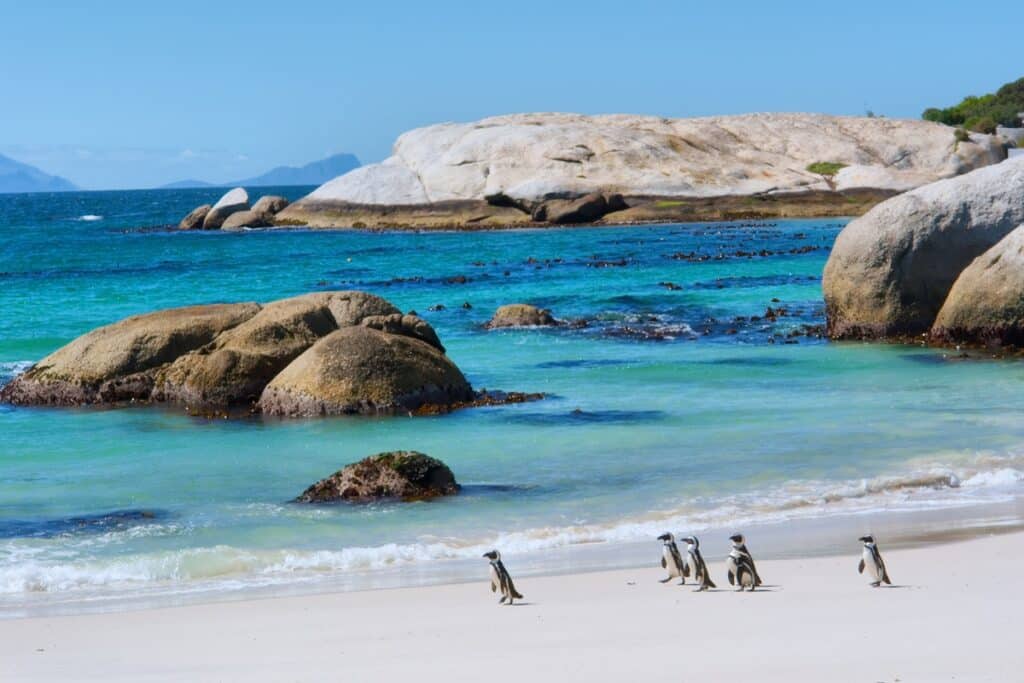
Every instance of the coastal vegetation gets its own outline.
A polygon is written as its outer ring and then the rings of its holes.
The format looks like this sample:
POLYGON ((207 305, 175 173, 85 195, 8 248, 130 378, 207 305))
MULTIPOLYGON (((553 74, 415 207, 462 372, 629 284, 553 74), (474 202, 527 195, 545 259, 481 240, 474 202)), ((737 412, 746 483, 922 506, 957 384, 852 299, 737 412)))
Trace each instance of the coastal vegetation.
POLYGON ((1003 85, 996 92, 978 96, 969 95, 955 105, 944 108, 930 107, 923 112, 922 119, 954 126, 961 126, 971 131, 989 134, 994 133, 997 126, 1015 127, 1020 125, 1020 115, 1024 110, 1024 77, 1015 81, 1003 85))

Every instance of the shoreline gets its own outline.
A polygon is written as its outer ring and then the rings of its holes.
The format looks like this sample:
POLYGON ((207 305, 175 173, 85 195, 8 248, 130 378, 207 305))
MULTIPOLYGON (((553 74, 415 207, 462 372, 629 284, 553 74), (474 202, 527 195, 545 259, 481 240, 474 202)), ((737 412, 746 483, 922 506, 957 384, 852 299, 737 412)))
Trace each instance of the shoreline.
POLYGON ((728 591, 720 560, 708 560, 718 591, 694 595, 692 586, 660 585, 663 570, 656 566, 541 577, 524 576, 514 558, 507 562, 526 600, 514 610, 497 606, 487 584, 485 563, 481 560, 479 581, 438 586, 263 599, 124 612, 0 621, 0 674, 13 680, 278 680, 314 680, 333 670, 355 680, 388 680, 410 676, 428 680, 520 680, 525 672, 544 680, 620 680, 628 675, 663 681, 748 673, 756 666, 757 680, 1012 680, 1024 658, 1016 647, 1018 614, 1024 598, 1007 587, 1006 568, 1024 559, 1024 531, 910 548, 881 547, 895 585, 872 590, 856 571, 860 551, 855 542, 840 556, 758 560, 766 585, 753 595, 728 591))
POLYGON ((456 200, 417 205, 370 205, 320 201, 303 199, 291 204, 273 219, 271 228, 342 229, 434 232, 439 231, 463 232, 600 227, 621 227, 702 222, 728 222, 750 220, 836 218, 859 216, 877 204, 898 194, 894 191, 867 188, 858 190, 789 192, 761 195, 728 195, 700 197, 658 196, 626 197, 629 208, 607 213, 592 221, 557 223, 534 221, 529 213, 511 206, 490 204, 485 200, 456 200))
MULTIPOLYGON (((478 582, 482 575, 475 551, 471 556, 425 559, 365 568, 326 571, 298 571, 288 576, 258 575, 194 579, 176 584, 163 582, 112 591, 84 589, 67 592, 30 592, 0 597, 0 622, 108 614, 119 614, 281 599, 313 599, 320 596, 402 590, 426 590, 478 582)), ((850 540, 864 533, 876 533, 888 549, 918 549, 971 540, 994 534, 1024 534, 1024 494, 1013 493, 994 500, 947 501, 915 507, 819 510, 819 514, 736 525, 720 524, 688 530, 675 528, 671 522, 653 522, 651 537, 664 530, 679 534, 695 531, 702 540, 702 551, 709 564, 723 562, 728 549, 727 535, 742 528, 754 553, 765 560, 806 560, 842 556, 850 551, 850 540)), ((533 550, 504 547, 505 560, 516 565, 518 578, 560 578, 613 571, 650 569, 658 564, 660 544, 653 540, 635 540, 577 541, 533 550)))

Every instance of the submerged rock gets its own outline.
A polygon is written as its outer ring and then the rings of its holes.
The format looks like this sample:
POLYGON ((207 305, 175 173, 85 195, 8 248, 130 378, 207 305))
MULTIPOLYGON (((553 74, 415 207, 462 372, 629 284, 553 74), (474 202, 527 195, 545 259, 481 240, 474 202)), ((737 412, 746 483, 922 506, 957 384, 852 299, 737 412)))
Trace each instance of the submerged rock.
POLYGON ((971 261, 1001 240, 1024 220, 1024 160, 1010 160, 957 177, 933 183, 882 202, 862 217, 851 222, 838 236, 824 271, 823 286, 826 303, 829 334, 836 338, 861 337, 874 338, 920 334, 929 331, 955 280, 971 261))
POLYGON ((940 342, 955 343, 1024 346, 1024 225, 1016 228, 994 246, 973 261, 958 277, 937 317, 932 329, 932 338, 940 342))
POLYGON ((312 503, 322 503, 343 501, 354 502, 369 502, 384 499, 420 500, 456 494, 460 488, 450 468, 441 461, 416 451, 397 451, 378 454, 349 465, 330 476, 312 485, 297 498, 295 502, 312 503))
POLYGON ((202 228, 209 230, 220 229, 227 218, 233 214, 250 209, 248 194, 244 188, 239 187, 231 190, 224 194, 205 216, 202 228))
POLYGON ((504 305, 498 308, 486 327, 490 329, 513 327, 554 326, 559 323, 551 314, 549 310, 539 308, 532 305, 519 303, 504 305))
POLYGON ((212 208, 211 204, 204 204, 194 209, 185 217, 181 221, 178 225, 179 230, 187 230, 202 229, 204 221, 207 215, 212 208))

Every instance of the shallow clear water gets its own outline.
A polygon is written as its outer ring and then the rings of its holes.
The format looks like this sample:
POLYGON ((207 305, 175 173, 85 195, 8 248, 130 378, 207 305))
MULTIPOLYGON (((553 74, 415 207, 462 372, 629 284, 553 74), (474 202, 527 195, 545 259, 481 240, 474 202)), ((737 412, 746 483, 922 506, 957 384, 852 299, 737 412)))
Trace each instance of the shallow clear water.
MULTIPOLYGON (((624 561, 617 551, 667 529, 698 531, 840 513, 873 513, 1013 499, 1024 481, 1024 426, 1018 410, 1024 394, 1024 365, 1010 361, 962 361, 927 348, 825 343, 812 334, 823 321, 820 276, 830 245, 844 222, 834 219, 486 233, 369 233, 342 231, 252 231, 238 234, 180 233, 165 228, 198 203, 217 199, 218 190, 185 190, 0 196, 0 383, 91 327, 156 308, 217 301, 268 300, 313 290, 363 288, 432 322, 453 358, 476 388, 547 392, 546 401, 422 418, 208 421, 161 409, 65 410, 0 406, 0 610, 17 610, 36 602, 102 600, 134 594, 168 595, 335 581, 348 586, 377 585, 370 570, 402 568, 395 583, 468 575, 481 551, 495 545, 540 567, 576 548, 602 547, 588 567, 624 561), (357 458, 393 449, 417 449, 445 460, 466 488, 458 497, 430 503, 311 507, 287 503, 309 484, 357 458), (498 305, 519 300, 549 307, 561 319, 588 321, 588 326, 488 332, 481 327, 498 305), (772 321, 762 317, 769 306, 786 312, 772 321)), ((307 190, 278 188, 294 198, 307 190)))

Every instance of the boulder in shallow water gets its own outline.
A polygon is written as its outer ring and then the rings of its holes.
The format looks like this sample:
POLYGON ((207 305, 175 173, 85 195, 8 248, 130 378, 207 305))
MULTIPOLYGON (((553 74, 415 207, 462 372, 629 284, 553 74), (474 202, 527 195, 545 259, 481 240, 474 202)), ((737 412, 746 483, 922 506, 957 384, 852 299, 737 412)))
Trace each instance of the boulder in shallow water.
POLYGON ((209 230, 220 229, 227 218, 235 213, 249 209, 249 198, 245 188, 237 187, 224 194, 206 215, 203 224, 203 228, 209 230))
POLYGON ((288 201, 284 197, 269 195, 259 198, 251 209, 234 213, 227 217, 221 226, 222 230, 231 230, 246 227, 254 228, 270 226, 276 214, 288 206, 288 201))
POLYGON ((17 404, 72 405, 149 399, 154 383, 154 374, 161 366, 209 343, 222 333, 235 327, 256 315, 261 307, 255 303, 238 303, 175 308, 132 317, 94 330, 76 339, 43 359, 0 391, 0 400, 17 404))
POLYGON ((392 334, 368 327, 355 326, 339 329, 320 340, 292 362, 268 384, 259 401, 259 408, 264 414, 295 417, 352 414, 392 414, 412 412, 425 405, 446 405, 473 400, 474 393, 460 370, 441 351, 420 339, 392 334))
POLYGON ((406 500, 420 500, 456 494, 460 488, 450 468, 439 460, 415 451, 398 451, 378 454, 349 465, 330 476, 312 485, 297 498, 295 502, 320 503, 344 501, 353 502, 369 502, 382 499, 395 498, 406 500))
POLYGON ((279 372, 316 342, 344 325, 358 324, 363 318, 398 313, 397 309, 384 299, 366 293, 341 291, 312 293, 268 303, 254 316, 197 351, 179 357, 158 377, 159 398, 206 410, 240 404, 252 404, 258 400, 264 388, 279 372))
POLYGON ((182 219, 178 226, 179 230, 189 230, 202 229, 204 221, 207 215, 212 208, 211 204, 204 204, 192 210, 186 217, 182 219))
POLYGON ((547 222, 557 224, 574 224, 594 222, 610 211, 606 197, 599 193, 591 193, 574 199, 554 199, 543 202, 533 210, 532 219, 538 222, 547 222))
POLYGON ((975 260, 961 273, 949 293, 932 329, 932 338, 939 342, 975 344, 1024 346, 1024 226, 1020 226, 975 260))
POLYGON ((824 272, 823 282, 829 335, 838 338, 880 338, 923 334, 931 328, 955 280, 968 265, 1024 221, 1024 160, 1010 160, 957 177, 939 181, 887 200, 847 225, 837 238, 824 272))
POLYGON ((553 326, 558 324, 557 320, 552 316, 549 310, 540 308, 529 304, 518 303, 505 305, 498 308, 490 321, 485 326, 491 329, 514 327, 526 327, 553 326))

